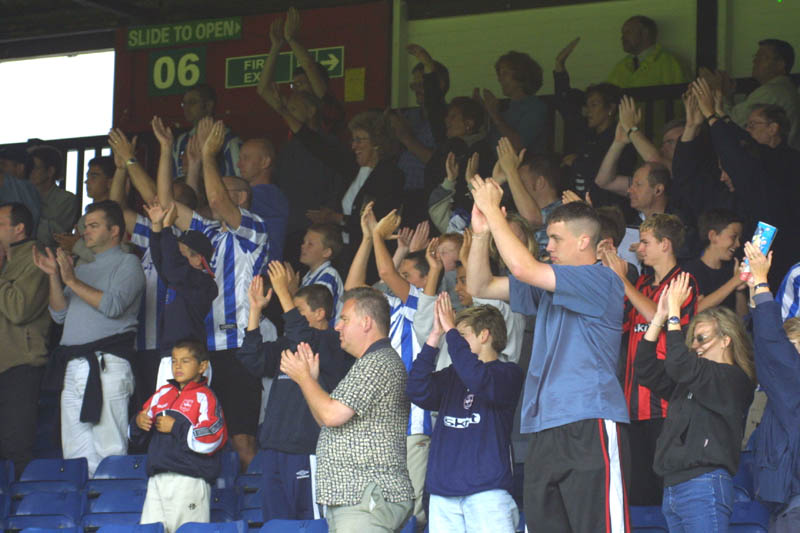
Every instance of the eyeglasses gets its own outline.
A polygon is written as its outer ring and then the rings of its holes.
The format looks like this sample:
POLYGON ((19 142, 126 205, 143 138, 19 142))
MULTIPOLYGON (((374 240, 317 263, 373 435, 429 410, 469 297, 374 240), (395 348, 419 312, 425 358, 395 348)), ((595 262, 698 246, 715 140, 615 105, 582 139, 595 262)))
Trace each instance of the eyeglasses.
POLYGON ((369 142, 371 138, 367 137, 359 137, 355 136, 353 137, 352 138, 352 143, 356 143, 369 142))
POLYGON ((704 344, 718 335, 719 334, 716 333, 708 335, 701 334, 695 335, 691 340, 701 345, 703 345, 704 344))
POLYGON ((752 128, 758 125, 767 125, 771 123, 772 122, 762 121, 747 121, 745 125, 747 130, 748 129, 752 128))
POLYGON ((184 108, 188 106, 193 106, 198 105, 202 103, 200 100, 190 100, 186 101, 182 101, 180 105, 183 109, 184 108))

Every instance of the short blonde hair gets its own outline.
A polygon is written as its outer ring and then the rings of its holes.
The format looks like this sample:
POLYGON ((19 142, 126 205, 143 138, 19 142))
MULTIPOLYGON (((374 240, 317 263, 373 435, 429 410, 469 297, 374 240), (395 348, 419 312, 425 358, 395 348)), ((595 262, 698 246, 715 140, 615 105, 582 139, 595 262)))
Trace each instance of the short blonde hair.
POLYGON ((683 244, 685 236, 685 227, 679 216, 663 213, 656 213, 651 215, 640 224, 639 231, 651 231, 657 240, 661 241, 665 238, 669 239, 672 245, 673 253, 680 249, 683 244))
POLYGON ((505 321, 502 315, 498 309, 490 305, 479 305, 463 309, 456 317, 456 325, 461 324, 469 326, 477 337, 483 330, 488 330, 492 338, 491 346, 499 355, 506 346, 507 342, 507 333, 505 321))

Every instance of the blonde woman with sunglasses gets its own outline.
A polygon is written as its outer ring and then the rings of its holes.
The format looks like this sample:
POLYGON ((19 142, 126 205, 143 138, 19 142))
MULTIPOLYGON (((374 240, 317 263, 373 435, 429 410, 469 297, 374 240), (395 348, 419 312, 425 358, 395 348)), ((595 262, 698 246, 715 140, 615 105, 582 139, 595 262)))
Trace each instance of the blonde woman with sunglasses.
POLYGON ((642 383, 655 394, 669 401, 667 417, 657 444, 653 470, 665 480, 662 506, 670 531, 711 533, 727 531, 734 500, 732 477, 738 468, 739 448, 743 433, 745 417, 753 396, 755 381, 752 345, 740 321, 731 310, 716 306, 697 314, 690 323, 685 338, 680 323, 680 307, 691 292, 688 274, 681 273, 662 294, 654 317, 643 340, 639 346, 635 364, 642 383), (656 350, 659 333, 666 326, 666 359, 659 359, 656 350))

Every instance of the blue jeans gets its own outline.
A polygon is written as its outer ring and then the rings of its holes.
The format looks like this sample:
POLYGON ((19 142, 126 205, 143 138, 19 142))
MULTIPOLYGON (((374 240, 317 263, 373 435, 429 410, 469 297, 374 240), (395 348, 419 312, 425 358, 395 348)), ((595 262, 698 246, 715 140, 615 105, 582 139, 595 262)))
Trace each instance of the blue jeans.
POLYGON ((717 469, 679 484, 664 488, 662 510, 668 524, 670 532, 702 533, 727 532, 734 501, 732 477, 725 469, 717 469))
POLYGON ((513 533, 519 521, 519 515, 517 507, 512 497, 507 491, 500 489, 495 489, 461 497, 448 497, 430 494, 428 522, 430 533, 513 533))

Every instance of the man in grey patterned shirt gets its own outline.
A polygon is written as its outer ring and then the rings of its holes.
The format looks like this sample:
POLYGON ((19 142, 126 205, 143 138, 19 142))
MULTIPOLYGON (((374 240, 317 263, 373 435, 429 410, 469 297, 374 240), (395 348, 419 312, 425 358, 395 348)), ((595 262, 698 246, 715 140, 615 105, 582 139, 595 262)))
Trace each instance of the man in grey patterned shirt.
POLYGON ((299 385, 314 417, 322 427, 317 446, 317 502, 328 506, 327 519, 330 532, 353 532, 366 533, 399 530, 411 513, 413 492, 406 465, 406 429, 410 405, 405 393, 407 374, 401 359, 391 346, 387 336, 389 331, 389 306, 384 296, 374 289, 363 287, 346 291, 342 297, 344 304, 335 329, 339 331, 342 348, 358 360, 329 396, 316 381, 319 374, 319 356, 312 353, 308 344, 300 343, 297 353, 284 351, 280 369, 299 385))

